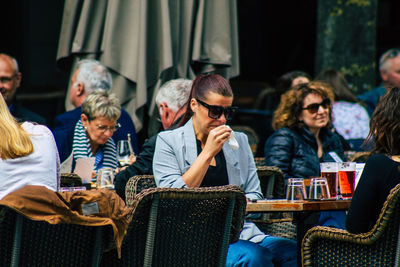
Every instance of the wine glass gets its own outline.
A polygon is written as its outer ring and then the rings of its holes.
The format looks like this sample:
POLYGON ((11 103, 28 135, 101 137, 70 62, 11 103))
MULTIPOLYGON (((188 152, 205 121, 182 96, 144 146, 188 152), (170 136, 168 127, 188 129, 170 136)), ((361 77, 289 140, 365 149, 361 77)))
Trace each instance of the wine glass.
POLYGON ((119 140, 117 144, 117 158, 120 166, 122 167, 130 164, 130 160, 134 154, 131 146, 128 140, 119 140))

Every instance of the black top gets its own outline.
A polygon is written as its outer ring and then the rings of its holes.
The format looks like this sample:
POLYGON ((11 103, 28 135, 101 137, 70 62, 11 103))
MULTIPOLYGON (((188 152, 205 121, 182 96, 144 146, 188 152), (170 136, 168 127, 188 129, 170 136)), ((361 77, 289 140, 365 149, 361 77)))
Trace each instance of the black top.
MULTIPOLYGON (((143 175, 147 174, 149 175, 153 175, 153 171, 152 166, 154 153, 156 144, 157 134, 144 141, 146 142, 143 144, 141 152, 137 156, 136 161, 130 165, 124 170, 119 172, 115 177, 115 183, 114 181, 116 193, 125 201, 125 189, 126 185, 130 178, 136 175, 143 175)), ((183 117, 181 116, 176 119, 169 129, 173 129, 177 128, 180 120, 183 117)))
POLYGON ((391 189, 395 187, 400 181, 400 175, 399 171, 400 163, 392 160, 384 154, 377 154, 369 157, 364 168, 362 175, 354 193, 346 220, 346 227, 349 232, 354 233, 362 233, 370 231, 378 218, 384 203, 391 189))
MULTIPOLYGON (((201 187, 221 186, 229 184, 228 176, 226 167, 226 163, 224 155, 222 149, 221 150, 215 157, 216 162, 216 166, 212 166, 210 165, 206 173, 200 186, 201 187)), ((201 146, 201 142, 198 140, 196 140, 198 156, 200 154, 202 150, 201 146)))
POLYGON ((322 128, 319 135, 322 143, 323 150, 323 154, 321 158, 318 157, 318 145, 314 134, 304 127, 291 129, 285 127, 277 130, 269 137, 265 145, 265 160, 267 166, 277 166, 283 171, 285 179, 292 177, 307 178, 320 175, 320 162, 333 162, 334 160, 329 154, 329 152, 336 152, 341 159, 345 161, 344 151, 339 136, 327 128, 322 128))

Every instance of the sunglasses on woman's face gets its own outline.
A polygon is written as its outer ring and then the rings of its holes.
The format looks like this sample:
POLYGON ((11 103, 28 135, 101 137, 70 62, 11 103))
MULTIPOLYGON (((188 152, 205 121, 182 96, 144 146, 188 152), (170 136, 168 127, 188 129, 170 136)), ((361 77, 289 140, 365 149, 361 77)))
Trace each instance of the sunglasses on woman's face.
POLYGON ((225 107, 214 105, 210 105, 198 99, 196 99, 196 101, 208 109, 208 116, 213 119, 219 119, 224 113, 226 120, 228 120, 232 119, 233 115, 236 111, 239 108, 231 106, 224 108, 225 107))
POLYGON ((311 104, 306 107, 302 108, 303 110, 307 110, 312 114, 314 114, 318 112, 320 106, 321 106, 325 109, 328 109, 330 106, 331 102, 329 98, 325 98, 321 103, 315 103, 311 104))

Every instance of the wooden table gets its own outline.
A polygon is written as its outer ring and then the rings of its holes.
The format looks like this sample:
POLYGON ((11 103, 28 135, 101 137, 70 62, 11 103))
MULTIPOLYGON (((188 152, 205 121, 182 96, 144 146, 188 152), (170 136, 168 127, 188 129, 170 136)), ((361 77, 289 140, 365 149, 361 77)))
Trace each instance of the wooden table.
POLYGON ((297 248, 298 266, 301 266, 301 250, 302 240, 305 234, 312 226, 305 224, 304 221, 310 214, 314 212, 327 211, 333 211, 346 210, 350 207, 351 199, 343 200, 336 200, 298 200, 294 201, 282 200, 258 200, 255 202, 248 202, 246 208, 246 213, 254 213, 277 212, 293 212, 293 219, 296 224, 297 238, 297 248))
POLYGON ((342 210, 347 210, 350 206, 351 200, 350 199, 346 200, 326 200, 322 201, 306 200, 298 200, 294 201, 282 200, 257 200, 257 202, 248 202, 247 204, 246 211, 249 213, 277 212, 292 212, 315 211, 342 210))

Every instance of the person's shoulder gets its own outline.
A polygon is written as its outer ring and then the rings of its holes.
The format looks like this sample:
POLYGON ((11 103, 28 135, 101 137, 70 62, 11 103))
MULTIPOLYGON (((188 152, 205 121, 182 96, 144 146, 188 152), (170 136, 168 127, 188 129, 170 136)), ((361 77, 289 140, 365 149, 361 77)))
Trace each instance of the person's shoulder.
POLYGON ((180 128, 170 129, 164 130, 157 134, 157 137, 162 138, 167 138, 178 137, 180 133, 184 132, 183 131, 183 127, 178 127, 180 128))
POLYGON ((70 118, 78 116, 78 119, 81 113, 81 109, 79 108, 75 108, 75 109, 68 111, 65 112, 60 114, 55 117, 57 119, 61 119, 70 118))
POLYGON ((372 97, 378 97, 384 94, 386 91, 385 87, 382 84, 372 89, 361 94, 357 95, 357 98, 364 101, 367 100, 372 97))
POLYGON ((120 119, 125 120, 133 121, 132 120, 132 118, 130 114, 123 108, 121 108, 121 112, 120 119))
POLYGON ((12 114, 13 116, 22 121, 30 121, 35 122, 41 124, 46 124, 46 119, 40 115, 26 108, 19 103, 14 103, 14 108, 12 114))
POLYGON ((381 163, 386 162, 390 162, 392 161, 389 157, 384 154, 373 154, 369 156, 367 162, 369 161, 372 162, 377 162, 381 163))
POLYGON ((62 127, 63 128, 74 127, 76 123, 80 118, 81 113, 81 109, 79 107, 74 109, 63 113, 56 116, 54 120, 54 128, 62 127))
POLYGON ((296 131, 293 131, 295 130, 288 128, 290 127, 283 127, 278 129, 271 135, 274 136, 292 136, 297 135, 296 131))
POLYGON ((52 133, 50 129, 47 126, 35 123, 36 122, 25 121, 27 122, 22 123, 22 127, 30 134, 35 135, 44 135, 42 134, 48 135, 52 135, 52 133))

